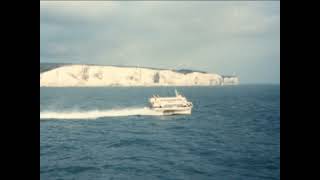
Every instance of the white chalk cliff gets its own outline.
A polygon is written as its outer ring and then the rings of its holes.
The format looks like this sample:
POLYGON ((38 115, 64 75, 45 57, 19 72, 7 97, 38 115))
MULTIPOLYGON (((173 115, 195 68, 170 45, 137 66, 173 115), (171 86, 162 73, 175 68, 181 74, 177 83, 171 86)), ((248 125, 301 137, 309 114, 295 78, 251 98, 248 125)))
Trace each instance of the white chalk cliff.
POLYGON ((40 87, 77 87, 110 86, 204 86, 227 85, 231 85, 238 84, 239 82, 238 78, 234 76, 225 77, 217 74, 198 72, 189 72, 185 73, 171 70, 165 70, 146 68, 125 67, 109 66, 87 65, 66 65, 49 70, 44 72, 40 72, 40 87))

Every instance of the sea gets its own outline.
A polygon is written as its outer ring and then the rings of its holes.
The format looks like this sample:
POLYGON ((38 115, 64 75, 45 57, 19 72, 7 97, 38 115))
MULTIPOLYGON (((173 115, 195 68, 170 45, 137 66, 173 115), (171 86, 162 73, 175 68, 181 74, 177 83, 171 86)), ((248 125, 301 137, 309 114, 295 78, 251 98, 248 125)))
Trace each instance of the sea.
POLYGON ((280 179, 280 85, 237 85, 239 86, 187 87, 117 87, 53 88, 40 88, 40 180, 154 180, 251 180, 280 179), (162 96, 173 96, 175 88, 192 102, 194 106, 191 115, 162 116, 148 109, 148 98, 155 94, 162 96))

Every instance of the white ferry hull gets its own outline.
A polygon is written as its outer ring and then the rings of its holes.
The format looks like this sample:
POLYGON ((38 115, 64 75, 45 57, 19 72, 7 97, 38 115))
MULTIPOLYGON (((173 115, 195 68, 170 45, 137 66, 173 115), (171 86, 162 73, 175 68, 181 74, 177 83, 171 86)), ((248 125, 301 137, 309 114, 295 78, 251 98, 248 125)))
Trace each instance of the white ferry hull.
POLYGON ((190 115, 192 113, 192 109, 190 108, 179 108, 175 109, 165 108, 150 108, 155 111, 160 112, 164 115, 190 115))
POLYGON ((149 98, 150 108, 150 109, 162 114, 163 115, 190 115, 193 107, 192 103, 188 101, 185 97, 181 95, 175 90, 175 92, 176 96, 172 97, 164 97, 154 96, 151 98, 149 98))

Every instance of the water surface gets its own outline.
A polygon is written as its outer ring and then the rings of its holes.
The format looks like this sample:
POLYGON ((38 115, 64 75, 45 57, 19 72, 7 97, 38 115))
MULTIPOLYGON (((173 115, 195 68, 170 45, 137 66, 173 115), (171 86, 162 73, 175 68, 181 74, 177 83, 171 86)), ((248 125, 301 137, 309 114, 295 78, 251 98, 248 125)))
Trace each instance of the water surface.
POLYGON ((242 85, 238 86, 210 87, 179 87, 178 90, 194 103, 193 115, 187 116, 156 116, 144 109, 151 94, 168 95, 174 95, 173 88, 166 87, 149 88, 137 87, 133 88, 123 87, 93 88, 41 88, 40 105, 40 165, 40 175, 42 180, 59 179, 177 179, 247 179, 279 179, 280 169, 280 87, 276 85, 242 85))

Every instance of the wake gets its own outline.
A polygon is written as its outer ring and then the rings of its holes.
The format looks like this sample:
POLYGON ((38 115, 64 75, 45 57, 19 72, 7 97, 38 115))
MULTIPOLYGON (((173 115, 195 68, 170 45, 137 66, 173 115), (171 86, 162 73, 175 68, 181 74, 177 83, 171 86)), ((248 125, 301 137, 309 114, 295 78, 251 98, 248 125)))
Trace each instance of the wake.
POLYGON ((70 111, 62 112, 46 111, 40 112, 40 120, 43 119, 43 120, 48 119, 95 119, 105 117, 112 117, 131 116, 135 116, 139 115, 144 116, 158 116, 163 114, 156 112, 146 107, 142 107, 144 108, 130 108, 122 109, 102 110, 82 111, 70 111))

